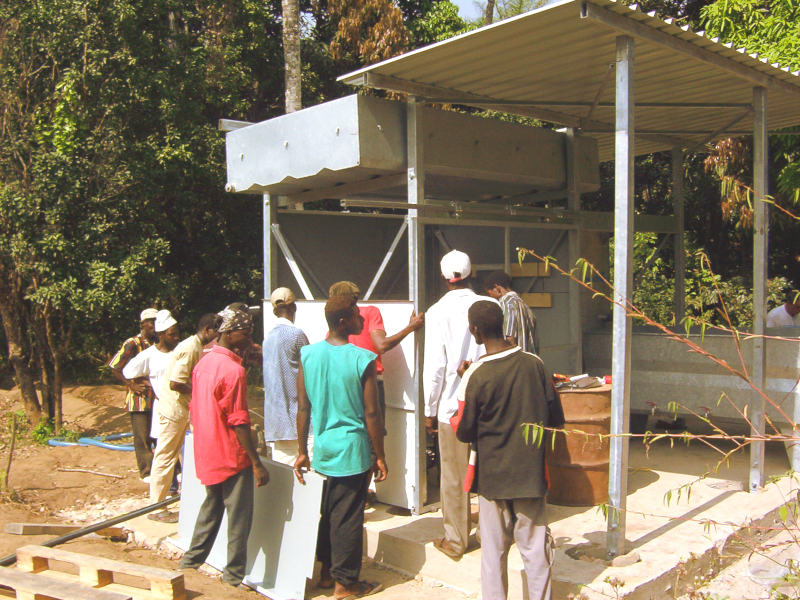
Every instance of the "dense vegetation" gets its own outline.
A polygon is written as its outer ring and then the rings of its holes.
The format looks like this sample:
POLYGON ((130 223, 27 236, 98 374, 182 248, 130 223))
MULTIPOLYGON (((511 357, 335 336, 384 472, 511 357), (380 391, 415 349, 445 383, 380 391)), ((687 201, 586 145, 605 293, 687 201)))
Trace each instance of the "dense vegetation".
MULTIPOLYGON (((284 70, 282 2, 244 0, 11 0, 0 4, 0 315, 3 325, 0 373, 12 373, 26 400, 28 417, 35 422, 43 413, 57 418, 62 381, 101 373, 110 352, 137 327, 138 312, 152 304, 175 311, 187 326, 203 313, 237 300, 259 303, 261 296, 261 203, 258 197, 225 196, 224 138, 215 128, 219 118, 261 121, 284 113, 284 70)), ((482 25, 464 22, 448 0, 303 0, 300 4, 302 106, 308 106, 353 92, 335 81, 344 72, 482 25)), ((703 153, 686 157, 688 247, 706 250, 720 279, 748 289, 751 245, 747 219, 748 141, 714 147, 711 162, 703 153)), ((797 4, 786 0, 780 2, 659 0, 646 8, 681 19, 798 68, 797 4)), ((637 159, 637 202, 643 211, 669 210, 669 157, 656 155, 637 159)), ((775 200, 789 207, 798 199, 797 137, 771 138, 775 200)), ((800 282, 795 246, 796 226, 787 218, 775 221, 771 274, 800 282)), ((653 263, 643 281, 641 301, 664 320, 671 317, 661 305, 672 267, 667 259, 653 263)), ((587 207, 608 208, 612 166, 604 165, 604 189, 584 200, 587 207)), ((494 18, 504 18, 529 6, 523 2, 496 2, 494 18)))

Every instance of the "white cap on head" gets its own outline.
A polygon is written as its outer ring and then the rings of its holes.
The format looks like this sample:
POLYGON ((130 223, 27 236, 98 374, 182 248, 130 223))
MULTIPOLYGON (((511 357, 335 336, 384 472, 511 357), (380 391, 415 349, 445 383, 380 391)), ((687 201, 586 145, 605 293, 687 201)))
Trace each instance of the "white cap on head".
POLYGON ((451 284, 469 277, 471 271, 471 263, 468 255, 457 250, 452 250, 443 257, 440 264, 442 274, 451 284))
POLYGON ((158 311, 152 308, 148 308, 141 312, 140 321, 144 321, 150 319, 154 319, 157 317, 158 311))
POLYGON ((166 310, 161 310, 157 312, 155 326, 155 331, 160 333, 165 331, 171 327, 177 324, 177 322, 171 315, 170 311, 166 310))

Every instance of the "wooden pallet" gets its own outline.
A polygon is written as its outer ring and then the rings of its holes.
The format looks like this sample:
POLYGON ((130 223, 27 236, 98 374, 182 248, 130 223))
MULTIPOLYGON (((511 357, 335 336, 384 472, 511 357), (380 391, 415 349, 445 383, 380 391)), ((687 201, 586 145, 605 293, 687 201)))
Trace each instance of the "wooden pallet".
POLYGON ((64 582, 6 567, 0 567, 0 585, 11 589, 18 600, 132 600, 131 595, 92 588, 81 584, 64 582))
POLYGON ((58 549, 30 545, 17 549, 17 570, 29 573, 36 573, 44 578, 74 583, 78 583, 105 591, 121 593, 134 600, 185 600, 184 574, 174 571, 112 560, 58 549), (76 575, 53 569, 49 561, 57 561, 73 565, 79 569, 76 575), (132 578, 136 578, 147 587, 141 588, 126 584, 132 578), (125 582, 115 581, 115 576, 120 576, 125 582))

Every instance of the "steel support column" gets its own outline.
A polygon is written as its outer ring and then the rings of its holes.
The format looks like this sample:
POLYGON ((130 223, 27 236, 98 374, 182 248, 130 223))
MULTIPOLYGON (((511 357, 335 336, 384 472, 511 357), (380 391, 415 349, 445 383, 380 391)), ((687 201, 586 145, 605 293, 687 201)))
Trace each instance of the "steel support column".
MULTIPOLYGON (((754 119, 753 159, 754 163, 754 268, 753 275, 754 297, 754 334, 752 382, 761 391, 766 391, 766 342, 763 337, 766 324, 766 298, 767 294, 769 213, 767 204, 764 200, 768 192, 768 152, 767 101, 766 88, 756 87, 753 91, 754 119)), ((765 442, 759 441, 751 443, 750 454, 750 491, 754 492, 764 485, 764 470, 765 442)), ((765 434, 765 399, 754 390, 751 418, 753 436, 759 436, 765 434)))
POLYGON ((278 252, 277 243, 271 231, 272 224, 277 224, 277 217, 278 197, 264 194, 263 229, 264 276, 264 284, 263 297, 265 301, 269 300, 271 293, 278 285, 277 281, 278 265, 278 252))
MULTIPOLYGON (((419 515, 422 511, 427 499, 427 471, 426 458, 427 436, 425 428, 424 401, 422 385, 422 366, 424 342, 423 331, 415 332, 416 351, 414 363, 414 385, 417 396, 415 404, 415 420, 416 468, 412 512, 419 515)), ((413 96, 409 96, 407 103, 407 145, 408 161, 407 182, 408 204, 424 204, 425 185, 423 131, 423 105, 413 96)), ((425 302, 424 296, 425 254, 424 226, 419 221, 420 217, 418 209, 408 209, 408 232, 409 298, 414 304, 414 310, 418 313, 424 310, 425 302)))
POLYGON ((673 235, 674 253, 675 283, 674 299, 675 309, 675 326, 680 325, 685 315, 685 275, 686 261, 684 241, 684 189, 683 166, 683 152, 681 148, 673 148, 672 153, 673 205, 673 212, 678 225, 678 231, 673 235))
MULTIPOLYGON (((583 373, 582 342, 582 331, 580 297, 581 287, 576 281, 569 279, 569 321, 570 343, 574 348, 572 355, 572 371, 576 374, 583 373)), ((567 209, 573 211, 580 211, 580 194, 578 190, 578 181, 575 156, 576 152, 575 148, 576 130, 568 127, 566 134, 566 145, 567 209)), ((580 257, 580 220, 575 229, 570 229, 568 233, 569 252, 568 253, 569 269, 573 269, 580 257)))
POLYGON ((625 554, 628 459, 628 437, 620 437, 629 431, 630 405, 630 376, 632 324, 627 315, 626 303, 632 297, 633 253, 634 234, 633 227, 634 191, 634 72, 635 42, 631 36, 618 36, 616 42, 615 193, 614 272, 613 284, 617 293, 614 298, 622 305, 613 306, 612 392, 608 524, 607 547, 609 556, 625 554))

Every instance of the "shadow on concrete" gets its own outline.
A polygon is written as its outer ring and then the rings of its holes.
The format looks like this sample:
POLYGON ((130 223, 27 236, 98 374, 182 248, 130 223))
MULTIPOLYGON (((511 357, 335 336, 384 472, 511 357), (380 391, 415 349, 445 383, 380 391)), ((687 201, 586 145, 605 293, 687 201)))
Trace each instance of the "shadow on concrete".
MULTIPOLYGON (((643 468, 629 470, 628 485, 628 493, 629 495, 658 481, 660 477, 656 472, 645 467, 643 468)), ((561 506, 548 503, 548 522, 553 523, 568 518, 577 514, 583 513, 592 506, 561 506)))
POLYGON ((384 564, 403 565, 403 569, 413 573, 420 573, 426 561, 426 550, 425 545, 432 542, 443 535, 442 517, 431 517, 414 520, 402 526, 381 531, 373 559, 384 564))
MULTIPOLYGON (((645 544, 663 535, 682 524, 686 520, 695 518, 711 508, 719 504, 734 494, 739 492, 733 491, 727 491, 704 503, 676 518, 670 520, 662 526, 639 538, 632 543, 626 542, 626 548, 628 551, 642 547, 645 544)), ((603 536, 606 536, 604 531, 603 536)))

